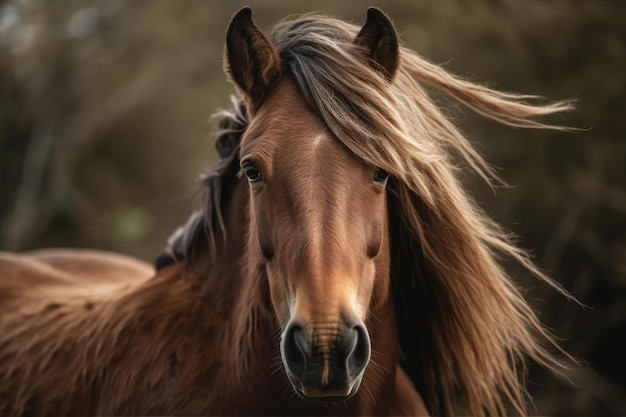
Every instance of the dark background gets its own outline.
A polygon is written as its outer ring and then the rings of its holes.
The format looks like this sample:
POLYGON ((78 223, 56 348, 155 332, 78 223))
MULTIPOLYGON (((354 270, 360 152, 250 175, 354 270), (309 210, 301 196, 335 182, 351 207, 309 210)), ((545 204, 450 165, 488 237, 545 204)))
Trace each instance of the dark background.
MULTIPOLYGON (((153 261, 169 235, 200 203, 197 175, 216 160, 211 141, 215 125, 208 117, 219 108, 228 108, 230 88, 222 73, 223 38, 230 16, 244 4, 251 4, 257 24, 267 32, 276 21, 288 15, 317 11, 362 24, 368 4, 357 2, 284 0, 280 1, 162 0, 141 1, 101 0, 0 0, 0 249, 17 251, 50 246, 90 247, 118 251, 153 261)), ((483 206, 505 226, 519 235, 521 244, 532 250, 539 265, 590 308, 581 308, 512 267, 542 319, 562 340, 563 347, 583 361, 583 366, 568 373, 575 386, 533 368, 528 382, 540 414, 573 415, 626 415, 626 147, 626 2, 604 0, 448 0, 426 1, 372 1, 391 16, 405 45, 456 73, 504 90, 578 100, 577 110, 555 121, 584 129, 575 133, 556 133, 505 128, 467 113, 456 112, 460 126, 512 187, 493 192, 474 178, 468 178, 468 186, 483 206)))

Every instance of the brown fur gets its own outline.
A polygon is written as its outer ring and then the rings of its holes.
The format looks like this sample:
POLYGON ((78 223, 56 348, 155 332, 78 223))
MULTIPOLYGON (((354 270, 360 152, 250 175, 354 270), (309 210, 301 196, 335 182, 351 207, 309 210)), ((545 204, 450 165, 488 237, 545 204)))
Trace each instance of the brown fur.
POLYGON ((420 395, 424 395, 431 413, 453 414, 458 390, 472 414, 505 414, 507 404, 523 414, 525 392, 519 378, 526 355, 557 372, 562 365, 543 345, 554 343, 498 263, 495 252, 505 253, 547 281, 498 226, 473 204, 461 187, 449 154, 455 155, 488 179, 493 172, 424 92, 421 82, 443 91, 489 117, 505 123, 530 127, 547 127, 533 118, 569 109, 567 102, 538 106, 523 102, 527 97, 501 93, 457 79, 398 45, 394 29, 381 11, 370 11, 364 29, 328 18, 310 17, 277 25, 269 41, 254 25, 246 8, 234 17, 227 36, 226 70, 243 95, 231 113, 222 113, 218 163, 205 177, 207 197, 204 209, 172 237, 154 272, 150 265, 115 254, 63 250, 0 256, 0 415, 63 415, 219 415, 428 414, 420 395), (325 404, 296 397, 281 363, 280 332, 296 317, 311 327, 328 353, 336 341, 324 330, 347 315, 363 321, 371 339, 372 355, 357 394, 346 401, 325 404), (240 162, 254 161, 264 176, 260 184, 249 184, 240 171, 240 162), (392 174, 386 186, 371 181, 378 167, 392 174))

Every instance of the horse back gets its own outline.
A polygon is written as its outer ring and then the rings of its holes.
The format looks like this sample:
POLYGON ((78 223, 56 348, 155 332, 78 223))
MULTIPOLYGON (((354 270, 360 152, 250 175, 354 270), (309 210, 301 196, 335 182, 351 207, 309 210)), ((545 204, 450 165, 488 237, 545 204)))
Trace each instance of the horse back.
POLYGON ((49 249, 17 254, 0 252, 0 294, 16 296, 21 292, 26 292, 32 294, 41 290, 52 290, 56 287, 71 292, 82 289, 87 290, 99 287, 115 287, 121 285, 139 283, 154 275, 154 267, 142 261, 122 255, 100 251, 68 249, 49 249))

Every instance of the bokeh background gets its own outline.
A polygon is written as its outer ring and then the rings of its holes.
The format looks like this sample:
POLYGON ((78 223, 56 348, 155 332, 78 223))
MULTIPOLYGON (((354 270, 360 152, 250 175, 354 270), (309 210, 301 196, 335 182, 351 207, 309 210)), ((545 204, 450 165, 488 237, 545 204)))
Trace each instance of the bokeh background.
MULTIPOLYGON (((50 246, 86 247, 113 250, 153 261, 171 232, 200 204, 197 175, 216 160, 211 139, 216 124, 208 117, 219 108, 228 108, 231 89, 221 71, 224 33, 231 15, 246 3, 252 5, 257 25, 266 30, 285 16, 316 11, 362 24, 368 3, 331 0, 222 1, 218 0, 0 0, 0 249, 18 251, 50 246)), ((431 1, 371 1, 391 15, 405 45, 454 72, 501 89, 578 100, 577 110, 552 121, 583 129, 573 134, 510 129, 479 118, 461 108, 454 111, 462 128, 512 187, 492 191, 471 176, 467 185, 487 210, 509 229, 518 234, 522 245, 532 250, 539 265, 590 308, 583 309, 511 266, 545 323, 562 339, 562 345, 584 364, 568 373, 574 385, 532 367, 528 385, 535 398, 538 415, 626 415, 626 2, 606 0, 443 0, 431 1)))

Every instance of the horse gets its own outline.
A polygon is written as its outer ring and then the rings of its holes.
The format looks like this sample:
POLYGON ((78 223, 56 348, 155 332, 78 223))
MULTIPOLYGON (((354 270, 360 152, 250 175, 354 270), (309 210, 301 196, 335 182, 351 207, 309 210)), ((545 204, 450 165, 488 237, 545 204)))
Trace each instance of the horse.
POLYGON ((431 90, 444 94, 484 116, 507 125, 530 128, 565 129, 542 121, 543 117, 572 109, 571 101, 541 102, 538 97, 502 92, 459 78, 401 45, 389 16, 371 7, 362 27, 329 17, 308 15, 278 23, 268 37, 254 24, 250 8, 243 8, 232 18, 226 34, 225 73, 234 86, 233 108, 221 113, 216 142, 218 161, 203 177, 204 206, 173 234, 154 265, 117 254, 73 249, 53 249, 0 256, 0 415, 451 415, 460 410, 476 415, 526 414, 530 400, 523 383, 528 359, 559 373, 567 366, 566 355, 546 330, 500 262, 505 258, 515 261, 563 294, 567 292, 536 268, 525 251, 471 199, 460 180, 469 167, 493 186, 498 176, 432 98, 431 90))

